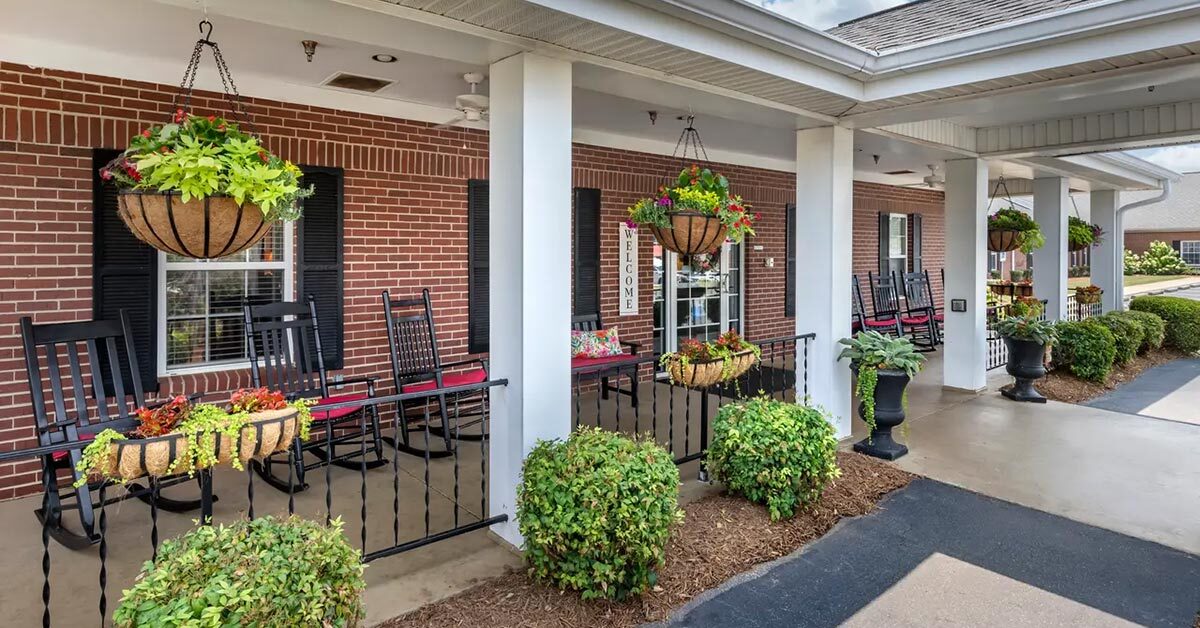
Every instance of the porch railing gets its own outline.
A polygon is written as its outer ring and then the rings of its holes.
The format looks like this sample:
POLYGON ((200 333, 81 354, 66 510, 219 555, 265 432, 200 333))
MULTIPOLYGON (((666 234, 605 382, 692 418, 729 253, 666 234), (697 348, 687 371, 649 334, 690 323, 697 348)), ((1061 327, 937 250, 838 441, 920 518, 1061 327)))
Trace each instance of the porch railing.
MULTIPOLYGON (((1007 348, 999 334, 994 329, 994 324, 1007 315, 1009 304, 996 305, 989 313, 987 323, 987 370, 992 370, 1005 366, 1008 359, 1008 353, 1007 348)), ((1064 319, 1070 321, 1079 321, 1098 316, 1103 313, 1102 304, 1081 304, 1077 302, 1074 293, 1069 293, 1067 297, 1067 307, 1064 319)), ((1045 320, 1044 312, 1041 318, 1045 320)))
MULTIPOLYGON (((313 406, 314 412, 364 406, 372 411, 423 406, 409 428, 413 444, 427 446, 423 458, 384 448, 390 459, 383 467, 368 470, 366 440, 362 444, 357 471, 329 466, 308 472, 309 490, 284 492, 265 487, 249 464, 244 473, 225 468, 202 472, 220 499, 206 504, 205 511, 214 513, 208 523, 273 514, 297 514, 313 519, 345 518, 350 543, 361 550, 364 563, 399 554, 486 527, 507 519, 506 515, 488 515, 487 438, 460 438, 461 420, 453 427, 458 445, 440 459, 427 452, 441 441, 431 400, 446 395, 453 413, 462 399, 470 398, 481 437, 490 423, 490 388, 508 384, 500 379, 475 384, 313 406)), ((157 556, 161 538, 190 530, 200 512, 164 515, 153 505, 123 505, 122 487, 114 484, 100 487, 95 511, 99 538, 95 549, 71 550, 50 541, 49 516, 37 525, 32 512, 11 512, 5 521, 27 521, 41 528, 41 626, 60 625, 82 625, 98 615, 103 626, 111 619, 110 592, 130 586, 142 563, 157 556)), ((0 558, 11 578, 0 598, 6 600, 6 625, 37 625, 36 610, 24 601, 37 599, 36 581, 23 576, 37 567, 17 564, 23 556, 33 556, 11 525, 6 531, 10 545, 0 544, 0 558)), ((0 465, 36 461, 57 452, 83 449, 88 443, 79 441, 0 452, 0 465)), ((394 419, 382 432, 400 442, 405 423, 394 419)), ((33 509, 29 499, 6 502, 3 507, 33 509)), ((44 473, 42 489, 49 491, 57 479, 44 473)), ((296 487, 288 450, 289 486, 296 487)), ((151 496, 159 495, 157 481, 150 479, 151 496)), ((195 489, 196 484, 186 482, 173 490, 195 489)), ((72 514, 63 521, 79 525, 72 514)), ((327 448, 323 460, 334 454, 327 448)))

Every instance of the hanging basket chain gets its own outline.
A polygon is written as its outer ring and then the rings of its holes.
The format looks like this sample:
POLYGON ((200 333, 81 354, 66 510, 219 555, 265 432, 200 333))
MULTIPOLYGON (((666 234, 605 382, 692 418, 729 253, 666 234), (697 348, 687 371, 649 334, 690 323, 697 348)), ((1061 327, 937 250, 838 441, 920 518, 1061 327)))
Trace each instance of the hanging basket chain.
POLYGON ((251 113, 243 107, 239 92, 217 43, 211 39, 213 24, 206 18, 201 21, 198 26, 202 36, 195 44, 192 54, 179 86, 179 94, 175 103, 177 109, 190 110, 195 81, 204 48, 211 48, 218 74, 221 80, 225 99, 229 105, 233 120, 243 125, 248 133, 255 134, 251 113))
POLYGON ((1003 188, 1005 197, 1011 207, 1015 205, 1006 184, 1006 181, 1003 175, 1000 175, 994 188, 991 196, 989 197, 988 204, 985 214, 990 214, 993 201, 994 201, 999 194, 1000 189, 1003 188))

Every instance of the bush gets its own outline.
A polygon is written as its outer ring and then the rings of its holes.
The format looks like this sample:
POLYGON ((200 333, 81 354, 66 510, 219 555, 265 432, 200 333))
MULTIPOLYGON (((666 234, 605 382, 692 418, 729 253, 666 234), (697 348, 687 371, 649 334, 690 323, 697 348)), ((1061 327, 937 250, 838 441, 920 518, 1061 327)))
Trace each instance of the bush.
POLYGON ((1165 321, 1159 316, 1150 312, 1133 310, 1113 312, 1110 315, 1123 317, 1135 321, 1141 326, 1143 333, 1143 340, 1138 352, 1144 353, 1151 350, 1156 350, 1162 347, 1164 340, 1166 328, 1165 321))
POLYGON ((1123 275, 1136 275, 1143 274, 1143 267, 1141 257, 1134 253, 1129 249, 1125 249, 1124 254, 1124 261, 1123 266, 1124 270, 1123 275))
POLYGON ((1186 274, 1190 272, 1190 268, 1182 258, 1179 252, 1163 241, 1152 241, 1147 250, 1140 258, 1140 266, 1142 274, 1155 275, 1169 275, 1186 274))
POLYGON ((654 571, 664 563, 664 550, 673 526, 683 515, 678 506, 679 472, 669 452, 650 440, 636 441, 622 435, 593 428, 581 428, 564 441, 540 441, 525 460, 517 498, 519 529, 525 540, 525 557, 533 576, 563 588, 579 590, 584 598, 620 598, 644 592, 658 580, 654 571))
POLYGON ((126 592, 114 615, 115 626, 220 626, 247 625, 276 627, 305 626, 356 626, 364 617, 361 595, 365 586, 360 552, 346 544, 340 519, 327 526, 295 517, 282 520, 264 517, 227 525, 201 526, 161 545, 155 562, 147 562, 136 583, 126 592))
POLYGON ((1116 352, 1116 341, 1113 333, 1103 324, 1092 319, 1076 322, 1061 322, 1056 325, 1058 338, 1053 350, 1054 362, 1060 366, 1067 366, 1074 375, 1082 379, 1103 383, 1111 370, 1116 352))
POLYGON ((836 463, 837 438, 826 413, 817 408, 759 397, 721 407, 713 425, 713 440, 707 455, 710 471, 732 491, 740 493, 752 501, 766 504, 772 520, 793 516, 798 505, 808 505, 819 499, 828 480, 841 475, 836 463))
POLYGON ((1126 364, 1134 358, 1142 344, 1145 334, 1141 323, 1122 316, 1115 312, 1111 312, 1094 319, 1108 328, 1113 334, 1115 342, 1115 363, 1121 365, 1126 364))
POLYGON ((1155 314, 1164 320, 1166 326, 1164 344, 1192 354, 1200 350, 1200 302, 1181 297, 1159 296, 1141 296, 1133 299, 1130 304, 1130 309, 1155 314))

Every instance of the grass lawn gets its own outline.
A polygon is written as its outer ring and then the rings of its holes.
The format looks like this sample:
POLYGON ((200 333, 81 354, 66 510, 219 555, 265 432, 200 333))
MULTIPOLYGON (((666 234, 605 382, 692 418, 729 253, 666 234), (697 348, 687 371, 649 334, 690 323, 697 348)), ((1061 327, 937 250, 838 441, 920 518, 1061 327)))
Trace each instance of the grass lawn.
MULTIPOLYGON (((1173 280, 1184 278, 1190 275, 1126 275, 1124 278, 1124 285, 1128 287, 1173 280)), ((1083 285, 1090 285, 1090 277, 1073 277, 1068 279, 1068 286, 1072 288, 1083 285)))

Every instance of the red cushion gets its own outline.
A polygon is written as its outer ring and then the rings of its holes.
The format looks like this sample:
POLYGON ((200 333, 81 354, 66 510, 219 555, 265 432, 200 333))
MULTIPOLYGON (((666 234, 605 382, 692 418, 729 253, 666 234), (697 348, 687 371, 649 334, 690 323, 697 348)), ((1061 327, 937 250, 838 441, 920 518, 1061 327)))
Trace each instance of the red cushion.
POLYGON ((940 322, 944 321, 944 315, 940 313, 934 316, 935 320, 936 320, 940 322))
POLYGON ((868 319, 864 321, 866 326, 871 327, 894 327, 896 324, 894 320, 878 320, 868 319))
MULTIPOLYGON (((68 457, 71 450, 67 449, 53 452, 51 456, 54 461, 58 461, 68 457)), ((79 437, 79 442, 94 440, 94 434, 80 434, 79 437)))
MULTIPOLYGON (((312 411, 312 419, 316 421, 333 420, 348 416, 360 410, 363 406, 358 405, 354 406, 348 406, 325 411, 312 411)), ((329 404, 351 401, 356 401, 368 399, 368 395, 364 393, 357 393, 355 394, 337 395, 323 398, 318 401, 318 405, 329 404)))
POLYGON ((582 356, 575 357, 571 359, 571 369, 591 367, 625 361, 633 361, 639 358, 637 356, 626 353, 619 355, 594 358, 582 356))
POLYGON ((902 317, 901 322, 906 325, 923 325, 929 323, 929 318, 926 314, 926 316, 910 317, 902 317))
MULTIPOLYGON (((444 374, 442 378, 443 382, 443 387, 451 387, 469 385, 483 382, 487 380, 487 372, 482 368, 478 368, 473 370, 444 374)), ((433 390, 437 388, 435 379, 424 381, 402 386, 402 393, 409 393, 433 390)))

